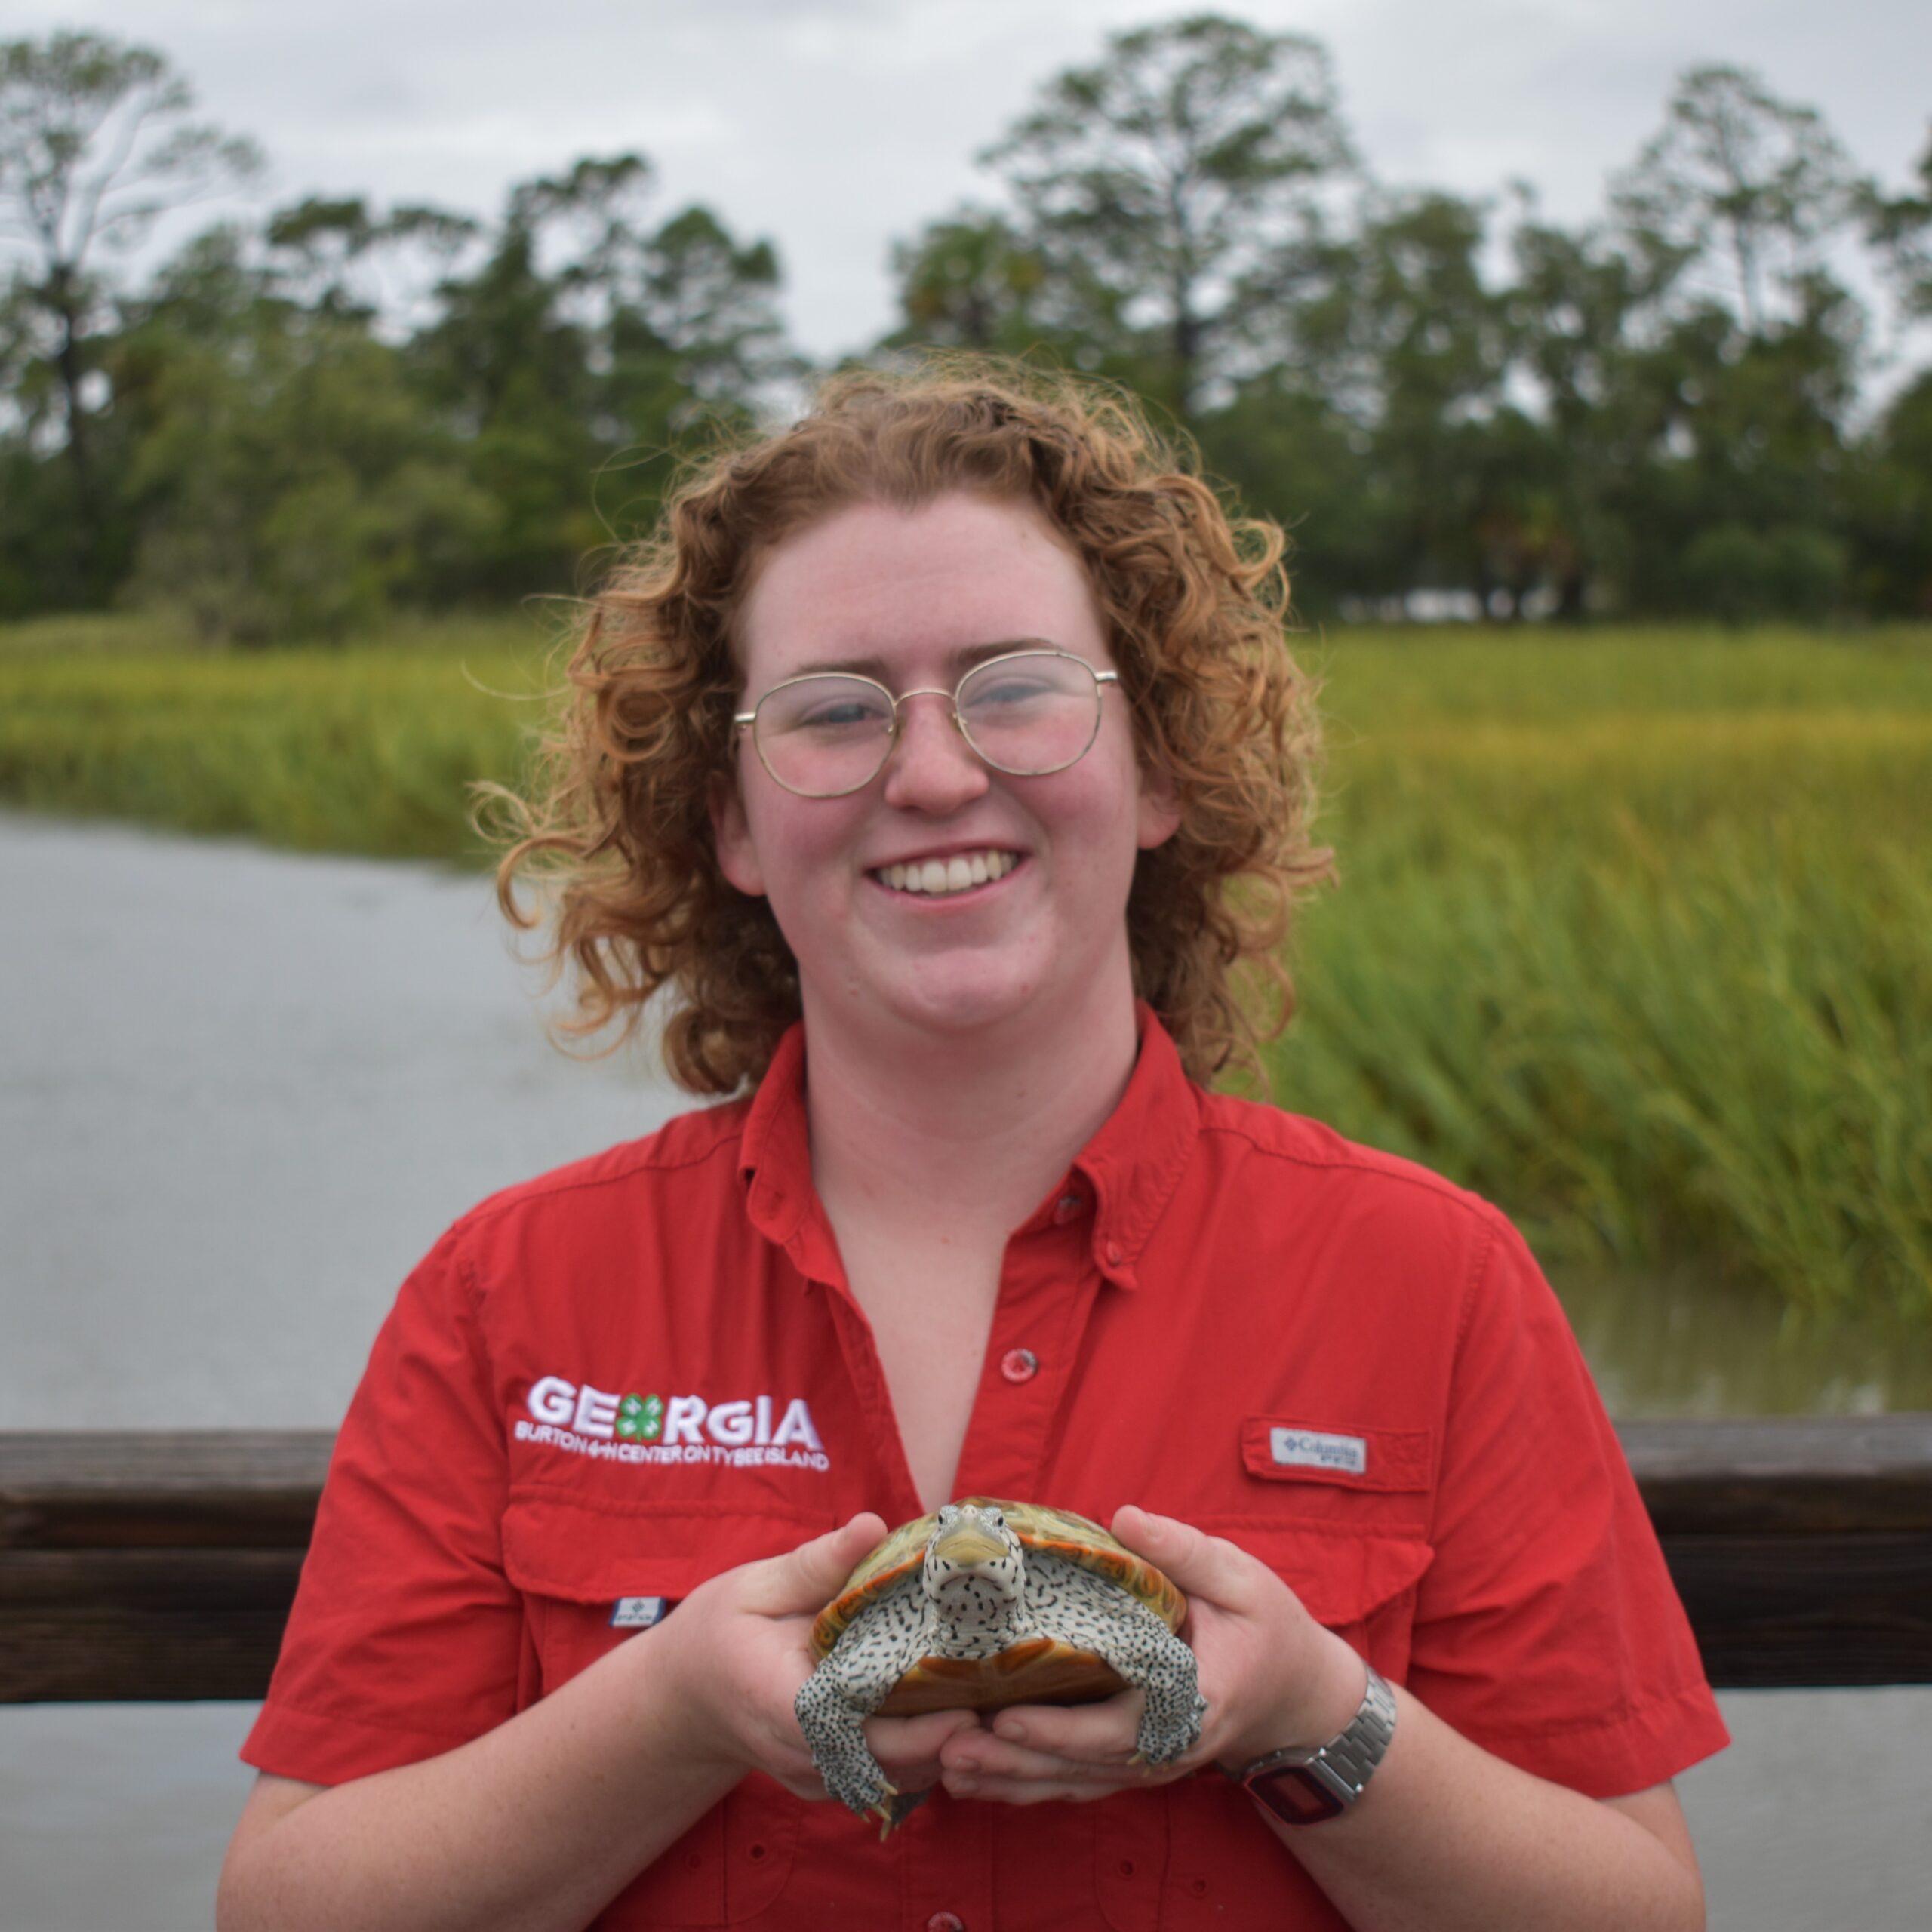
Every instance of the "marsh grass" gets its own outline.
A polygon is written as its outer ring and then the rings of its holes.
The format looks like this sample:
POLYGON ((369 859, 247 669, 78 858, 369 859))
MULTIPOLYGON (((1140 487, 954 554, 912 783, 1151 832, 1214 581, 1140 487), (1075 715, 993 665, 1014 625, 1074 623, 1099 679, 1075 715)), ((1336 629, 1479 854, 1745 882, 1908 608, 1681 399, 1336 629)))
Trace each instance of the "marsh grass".
MULTIPOLYGON (((1822 1321, 1850 1312, 1932 1324, 1932 632, 1904 631, 1831 641, 1791 634, 1350 635, 1300 651, 1324 681, 1331 743, 1323 834, 1337 848, 1343 884, 1305 909, 1295 951, 1302 1014, 1268 1054, 1277 1098, 1361 1140, 1417 1158, 1494 1198, 1524 1225, 1558 1276, 1695 1272, 1822 1321)), ((481 863, 466 789, 478 777, 518 782, 558 672, 542 616, 494 624, 433 625, 346 650, 215 654, 103 619, 0 632, 0 801, 316 848, 481 863)))
POLYGON ((529 758, 558 670, 549 638, 539 623, 431 626, 343 649, 220 654, 140 640, 66 654, 39 636, 0 641, 0 799, 31 809, 122 817, 189 832, 246 835, 289 848, 480 863, 485 854, 469 825, 469 786, 480 777, 515 782, 529 758))
POLYGON ((1851 1310, 1932 1321, 1932 651, 1922 632, 1852 642, 1792 637, 1349 640, 1325 654, 1332 754, 1325 832, 1340 856, 1343 889, 1305 912, 1296 963, 1303 1013, 1269 1056, 1278 1099, 1360 1140, 1418 1158, 1503 1204, 1558 1269, 1657 1271, 1692 1265, 1779 1293, 1789 1308, 1825 1318, 1851 1310))

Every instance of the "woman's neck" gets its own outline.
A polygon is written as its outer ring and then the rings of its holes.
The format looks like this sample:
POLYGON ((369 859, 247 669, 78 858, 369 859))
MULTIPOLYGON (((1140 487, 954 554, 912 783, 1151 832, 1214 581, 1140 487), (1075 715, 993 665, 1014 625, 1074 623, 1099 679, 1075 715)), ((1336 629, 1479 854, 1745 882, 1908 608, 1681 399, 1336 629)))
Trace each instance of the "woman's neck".
POLYGON ((841 1029, 837 1015, 806 1010, 807 1102, 814 1182, 835 1229, 849 1214, 864 1217, 881 1230, 904 1230, 936 1242, 1003 1239, 1028 1216, 1114 1109, 1133 1070, 1138 1043, 1131 986, 1124 977, 1115 997, 1086 1001, 1075 1023, 1017 1024, 989 1038, 983 1032, 882 1040, 878 1028, 841 1029))

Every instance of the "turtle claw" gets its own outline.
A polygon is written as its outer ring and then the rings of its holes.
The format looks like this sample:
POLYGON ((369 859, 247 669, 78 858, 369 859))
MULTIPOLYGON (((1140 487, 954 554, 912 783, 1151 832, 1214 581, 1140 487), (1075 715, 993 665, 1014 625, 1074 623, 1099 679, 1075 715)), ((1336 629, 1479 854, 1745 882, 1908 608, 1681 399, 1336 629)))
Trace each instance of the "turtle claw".
POLYGON ((924 1790, 905 1794, 882 1780, 888 1797, 868 1808, 867 1817, 875 1813, 881 1818, 880 1841, 884 1843, 892 1831, 924 1802, 929 1794, 924 1790))

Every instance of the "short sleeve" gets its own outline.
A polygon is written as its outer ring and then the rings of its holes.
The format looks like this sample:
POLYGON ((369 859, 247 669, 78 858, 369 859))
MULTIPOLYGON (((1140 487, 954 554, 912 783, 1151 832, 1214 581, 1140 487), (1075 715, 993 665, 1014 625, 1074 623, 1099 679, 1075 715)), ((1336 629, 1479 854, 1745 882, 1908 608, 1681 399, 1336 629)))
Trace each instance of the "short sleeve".
POLYGON ((1521 1238, 1503 1217, 1487 1210, 1488 1237, 1476 1253, 1457 1335, 1432 1541, 1436 1553, 1420 1586, 1409 1685, 1430 1709, 1475 1743, 1534 1774, 1600 1798, 1625 1795, 1662 1782, 1728 1742, 1690 1629, 1634 1481, 1561 1309, 1521 1238))
POLYGON ((459 1223, 411 1275, 380 1334, 335 1446, 312 1541, 267 1700, 241 1755, 260 1770, 318 1783, 335 1783, 440 1754, 506 1721, 517 1709, 524 1624, 519 1598, 503 1571, 500 1530, 506 1495, 505 1445, 477 1324, 472 1282, 460 1257, 459 1223))

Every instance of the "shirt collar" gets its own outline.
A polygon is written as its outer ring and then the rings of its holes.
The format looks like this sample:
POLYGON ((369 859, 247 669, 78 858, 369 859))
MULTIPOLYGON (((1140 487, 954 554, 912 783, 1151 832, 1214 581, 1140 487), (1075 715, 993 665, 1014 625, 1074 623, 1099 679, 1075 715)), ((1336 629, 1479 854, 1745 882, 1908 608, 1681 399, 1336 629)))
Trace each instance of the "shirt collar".
MULTIPOLYGON (((1065 1219, 1061 1204, 1077 1200, 1078 1213, 1093 1208, 1089 1235, 1094 1260, 1106 1281, 1125 1289, 1137 1287, 1138 1261, 1192 1157, 1200 1131, 1199 1094, 1186 1078, 1174 1042, 1150 1008, 1137 1002, 1140 1048, 1128 1083, 1116 1107, 1041 1206, 1015 1232, 1021 1236, 1065 1219)), ((836 1247, 813 1187, 804 1095, 804 1034, 801 1021, 783 1035, 749 1106, 738 1165, 753 1226, 769 1241, 787 1250, 801 1272, 813 1279, 843 1281, 836 1247)))

